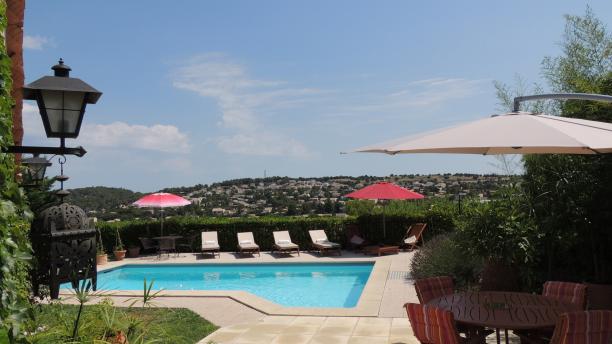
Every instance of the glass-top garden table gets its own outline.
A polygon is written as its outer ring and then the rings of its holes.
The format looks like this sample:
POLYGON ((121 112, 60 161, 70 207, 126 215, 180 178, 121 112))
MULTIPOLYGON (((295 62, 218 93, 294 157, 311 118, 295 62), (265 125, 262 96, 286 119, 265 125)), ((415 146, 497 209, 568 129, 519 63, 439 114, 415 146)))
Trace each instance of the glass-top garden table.
POLYGON ((452 311, 456 321, 463 324, 477 326, 482 326, 490 328, 512 330, 520 330, 554 328, 558 318, 563 313, 579 310, 576 306, 559 301, 555 299, 535 294, 511 292, 504 292, 489 291, 485 292, 461 292, 444 296, 431 300, 426 304, 452 311))

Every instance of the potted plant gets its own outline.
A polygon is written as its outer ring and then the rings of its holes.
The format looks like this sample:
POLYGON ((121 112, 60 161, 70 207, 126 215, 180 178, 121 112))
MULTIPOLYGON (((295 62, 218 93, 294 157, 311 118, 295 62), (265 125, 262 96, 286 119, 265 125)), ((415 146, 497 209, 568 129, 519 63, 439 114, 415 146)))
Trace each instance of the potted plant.
POLYGON ((98 247, 97 250, 96 261, 97 265, 103 265, 107 263, 108 261, 108 257, 106 253, 102 247, 98 247))
POLYGON ((133 245, 129 247, 128 248, 128 256, 134 258, 139 256, 140 252, 140 246, 138 245, 133 245))
POLYGON ((116 229, 116 244, 114 249, 114 253, 115 259, 119 261, 124 259, 126 254, 126 251, 122 242, 118 229, 116 229))
POLYGON ((103 265, 107 263, 108 261, 108 257, 104 249, 102 241, 102 237, 100 232, 98 228, 97 252, 96 259, 97 266, 98 265, 103 265))

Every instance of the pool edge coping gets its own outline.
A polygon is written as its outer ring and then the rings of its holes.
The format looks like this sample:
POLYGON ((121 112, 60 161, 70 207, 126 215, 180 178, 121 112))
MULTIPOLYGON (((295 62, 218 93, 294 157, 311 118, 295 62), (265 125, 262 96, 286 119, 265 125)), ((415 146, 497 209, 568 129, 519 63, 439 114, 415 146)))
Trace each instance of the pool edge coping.
MULTIPOLYGON (((294 316, 351 316, 374 317, 378 315, 384 292, 385 285, 391 265, 391 260, 353 259, 347 259, 344 263, 374 262, 370 275, 355 307, 348 308, 296 307, 285 307, 246 291, 230 290, 164 290, 160 298, 205 297, 223 297, 228 298, 267 315, 294 316)), ((142 296, 142 291, 124 290, 117 290, 107 293, 99 293, 98 297, 137 297, 142 296)), ((133 265, 133 261, 102 268, 99 272, 118 268, 127 265, 133 265)), ((72 296, 74 292, 62 289, 59 296, 72 296)), ((327 261, 325 262, 309 262, 307 263, 329 264, 340 263, 327 261)), ((195 263, 182 263, 178 262, 174 265, 187 265, 195 263)), ((292 262, 291 264, 300 264, 304 262, 292 262)))

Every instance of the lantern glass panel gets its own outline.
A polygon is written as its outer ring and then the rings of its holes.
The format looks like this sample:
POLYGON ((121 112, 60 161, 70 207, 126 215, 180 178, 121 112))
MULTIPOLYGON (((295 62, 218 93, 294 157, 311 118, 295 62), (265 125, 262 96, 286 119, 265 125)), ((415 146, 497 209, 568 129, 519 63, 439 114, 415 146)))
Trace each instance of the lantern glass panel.
POLYGON ((67 134, 72 135, 76 133, 80 114, 80 111, 58 110, 53 110, 47 109, 47 113, 50 127, 52 133, 61 134, 67 134))
POLYGON ((28 167, 31 180, 32 181, 37 182, 43 180, 46 170, 47 166, 43 165, 40 165, 36 166, 30 166, 28 167))
POLYGON ((85 93, 83 92, 55 91, 57 90, 41 90, 42 96, 44 103, 45 108, 49 109, 66 110, 80 111, 82 107, 84 99, 85 93))

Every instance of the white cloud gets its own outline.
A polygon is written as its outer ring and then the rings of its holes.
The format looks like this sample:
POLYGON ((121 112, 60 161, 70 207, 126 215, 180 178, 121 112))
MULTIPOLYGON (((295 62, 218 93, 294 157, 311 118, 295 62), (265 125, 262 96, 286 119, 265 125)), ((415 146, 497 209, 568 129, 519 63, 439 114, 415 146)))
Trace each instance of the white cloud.
POLYGON ((37 137, 44 137, 45 135, 44 127, 39 113, 38 107, 28 102, 24 102, 22 112, 22 123, 24 130, 24 135, 30 137, 36 138, 37 137))
POLYGON ((23 48, 25 49, 36 50, 43 50, 44 47, 52 45, 52 43, 50 39, 46 37, 37 35, 33 36, 28 35, 24 35, 23 40, 23 48))
POLYGON ((354 111, 383 111, 404 110, 414 108, 423 108, 441 105, 454 100, 461 99, 478 94, 483 93, 490 82, 488 79, 475 79, 475 80, 459 78, 431 78, 409 82, 406 88, 393 92, 389 94, 375 97, 369 102, 361 105, 350 107, 349 110, 354 111))
POLYGON ((229 60, 224 54, 205 54, 193 58, 184 65, 174 71, 173 87, 194 92, 202 96, 214 99, 221 111, 221 126, 234 131, 233 135, 222 137, 217 140, 218 147, 226 153, 253 155, 286 155, 303 157, 309 155, 307 148, 297 140, 289 138, 262 123, 262 116, 272 113, 280 109, 290 108, 312 100, 313 96, 323 93, 319 90, 310 88, 289 88, 284 81, 262 80, 251 78, 243 66, 229 60))
MULTIPOLYGON (((83 123, 81 131, 78 139, 80 144, 86 146, 110 148, 133 149, 138 149, 169 153, 186 153, 190 151, 190 146, 188 136, 180 131, 176 126, 155 124, 150 126, 140 125, 133 125, 122 122, 115 122, 108 124, 83 123)), ((24 130, 24 134, 27 138, 38 140, 46 137, 43 124, 37 107, 28 102, 24 102, 23 107, 22 118, 24 130)))
POLYGON ((217 142, 220 149, 225 152, 231 154, 257 155, 264 156, 290 156, 306 158, 312 156, 312 153, 301 143, 297 140, 280 135, 268 132, 260 132, 256 133, 242 133, 229 137, 220 137, 217 142))
POLYGON ((110 124, 84 124, 80 136, 82 142, 86 145, 100 147, 127 148, 149 150, 170 153, 184 153, 188 152, 190 148, 187 135, 181 132, 176 126, 155 124, 151 126, 139 125, 132 125, 122 122, 114 122, 110 124))

